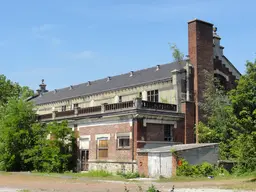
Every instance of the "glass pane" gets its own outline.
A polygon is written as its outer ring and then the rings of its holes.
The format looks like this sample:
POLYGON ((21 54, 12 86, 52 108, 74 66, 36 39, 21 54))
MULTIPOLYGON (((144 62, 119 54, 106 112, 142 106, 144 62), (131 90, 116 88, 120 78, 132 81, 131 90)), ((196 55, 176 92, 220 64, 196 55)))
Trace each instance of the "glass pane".
POLYGON ((155 100, 153 101, 158 102, 158 95, 155 95, 155 100))

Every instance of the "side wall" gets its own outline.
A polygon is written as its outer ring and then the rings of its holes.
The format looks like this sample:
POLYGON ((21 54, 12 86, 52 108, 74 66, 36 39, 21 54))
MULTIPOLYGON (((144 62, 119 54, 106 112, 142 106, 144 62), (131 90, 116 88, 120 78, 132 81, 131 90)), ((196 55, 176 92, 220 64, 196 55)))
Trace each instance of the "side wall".
POLYGON ((180 151, 179 154, 182 157, 191 164, 200 164, 204 162, 207 162, 213 164, 217 164, 217 163, 219 156, 218 145, 214 145, 216 146, 210 146, 186 150, 187 151, 180 151))

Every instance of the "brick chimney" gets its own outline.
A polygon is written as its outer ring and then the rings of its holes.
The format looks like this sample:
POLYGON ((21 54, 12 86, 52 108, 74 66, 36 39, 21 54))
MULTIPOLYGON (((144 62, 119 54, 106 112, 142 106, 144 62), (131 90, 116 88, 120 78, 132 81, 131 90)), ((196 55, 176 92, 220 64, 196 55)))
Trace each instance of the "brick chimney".
MULTIPOLYGON (((194 90, 195 112, 195 120, 196 126, 202 119, 202 113, 198 104, 203 101, 203 94, 205 87, 205 80, 204 69, 210 73, 214 74, 213 55, 213 24, 201 20, 195 19, 188 22, 188 49, 190 61, 194 68, 194 90)), ((198 130, 196 130, 196 142, 198 142, 198 130)))

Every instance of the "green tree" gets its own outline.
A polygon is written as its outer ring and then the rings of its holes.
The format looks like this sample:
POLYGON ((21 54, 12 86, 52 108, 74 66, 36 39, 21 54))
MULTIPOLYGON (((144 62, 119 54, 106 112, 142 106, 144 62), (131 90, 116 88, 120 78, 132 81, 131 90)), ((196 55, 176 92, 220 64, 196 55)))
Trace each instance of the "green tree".
POLYGON ((33 91, 27 87, 23 87, 21 86, 17 83, 15 83, 8 79, 3 75, 0 75, 0 105, 7 103, 8 99, 12 97, 20 97, 25 99, 26 98, 33 95, 33 91))
POLYGON ((171 44, 169 43, 170 48, 172 52, 172 56, 174 60, 175 61, 179 63, 184 60, 184 55, 179 49, 176 45, 177 44, 171 44))
POLYGON ((72 152, 74 145, 74 135, 72 130, 68 126, 67 120, 60 123, 54 122, 47 124, 35 124, 32 128, 33 136, 33 141, 34 145, 33 148, 26 150, 24 154, 24 158, 26 163, 32 163, 35 170, 39 171, 48 172, 63 172, 71 169, 75 166, 72 163, 72 152), (50 134, 51 139, 47 138, 50 134))
POLYGON ((233 116, 231 112, 231 105, 228 96, 221 85, 220 85, 219 81, 206 71, 204 71, 206 80, 205 85, 206 88, 203 95, 203 102, 198 104, 203 112, 205 121, 199 123, 198 127, 199 133, 199 142, 212 142, 220 144, 220 155, 222 159, 227 159, 231 157, 230 150, 231 141, 233 140, 234 130, 232 127, 232 122, 233 116))
POLYGON ((2 170, 11 171, 17 171, 28 170, 30 169, 29 165, 25 164, 22 157, 24 150, 31 147, 31 140, 32 136, 31 127, 34 122, 35 122, 36 116, 33 110, 33 104, 22 99, 15 97, 11 97, 5 105, 0 106, 0 165, 2 170))
POLYGON ((235 156, 239 162, 239 165, 241 169, 249 171, 256 170, 256 60, 253 62, 248 61, 246 65, 246 73, 239 79, 237 87, 229 93, 229 97, 231 101, 232 111, 235 117, 235 126, 238 133, 237 139, 233 141, 233 147, 232 151, 235 156))

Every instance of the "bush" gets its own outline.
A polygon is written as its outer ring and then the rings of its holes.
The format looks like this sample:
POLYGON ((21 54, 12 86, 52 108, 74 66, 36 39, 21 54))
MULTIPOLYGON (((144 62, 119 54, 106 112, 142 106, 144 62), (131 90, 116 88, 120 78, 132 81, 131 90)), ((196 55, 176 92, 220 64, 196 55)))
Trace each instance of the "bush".
POLYGON ((178 175, 176 176, 181 176, 198 177, 216 176, 219 175, 229 175, 228 171, 222 167, 219 168, 209 163, 205 162, 199 165, 191 165, 186 161, 182 159, 181 162, 182 162, 181 166, 178 166, 176 174, 178 175))

